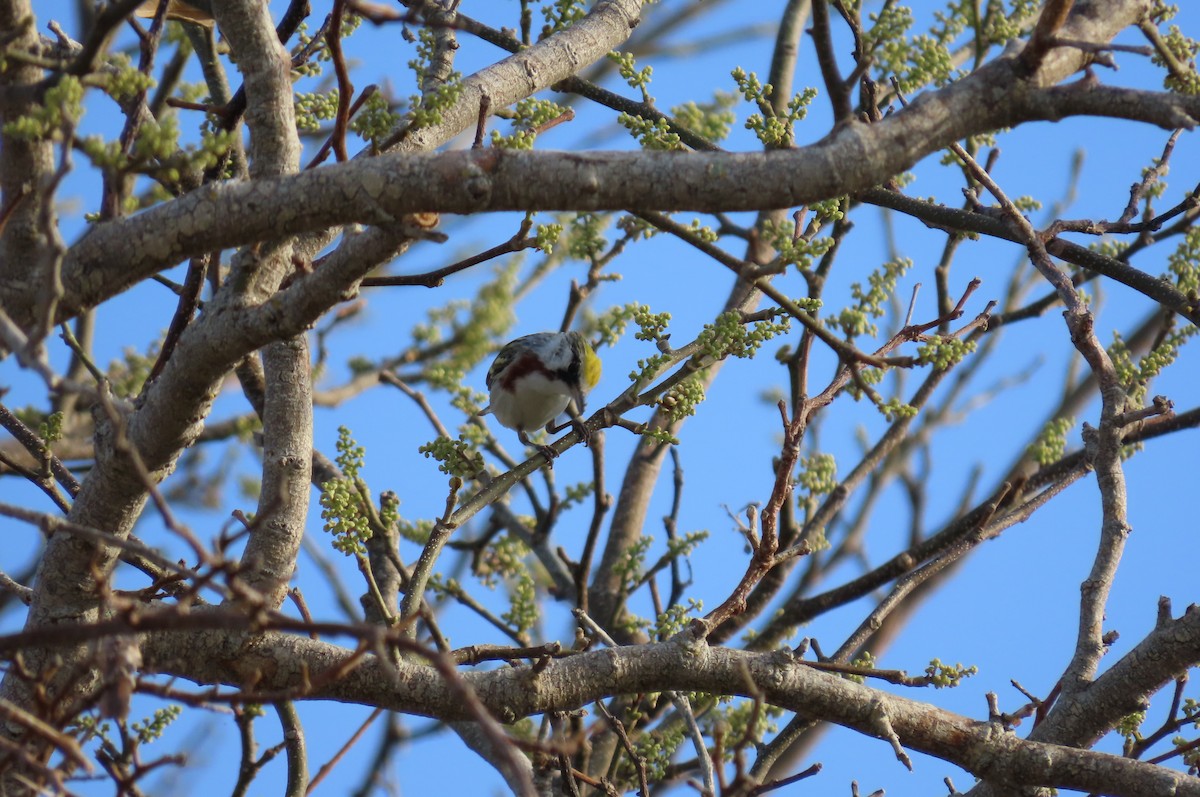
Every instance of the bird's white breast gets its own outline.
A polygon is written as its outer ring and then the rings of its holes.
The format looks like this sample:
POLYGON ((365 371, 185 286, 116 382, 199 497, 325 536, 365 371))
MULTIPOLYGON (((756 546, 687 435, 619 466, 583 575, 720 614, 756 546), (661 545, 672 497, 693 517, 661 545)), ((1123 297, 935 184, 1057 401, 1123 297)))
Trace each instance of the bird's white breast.
POLYGON ((563 392, 564 386, 561 381, 548 379, 544 374, 535 372, 524 375, 514 382, 513 391, 492 390, 490 411, 502 425, 508 428, 527 431, 534 431, 543 427, 565 411, 570 401, 570 397, 563 392))

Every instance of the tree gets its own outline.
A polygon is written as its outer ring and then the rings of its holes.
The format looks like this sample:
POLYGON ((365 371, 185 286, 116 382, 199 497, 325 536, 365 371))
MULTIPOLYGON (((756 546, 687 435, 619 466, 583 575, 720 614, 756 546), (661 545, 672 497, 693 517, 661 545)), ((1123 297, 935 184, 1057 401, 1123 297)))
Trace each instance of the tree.
POLYGON ((493 781, 452 771, 484 760, 516 794, 665 793, 764 794, 802 780, 815 793, 936 786, 978 794, 1197 795, 1198 710, 1186 673, 1200 661, 1200 610, 1171 605, 1197 559, 1190 499, 1199 411, 1190 340, 1200 322, 1200 232, 1196 191, 1166 183, 1169 166, 1197 185, 1190 132, 1200 115, 1196 47, 1160 0, 1020 0, 917 5, 801 0, 778 4, 582 2, 265 4, 240 0, 78 2, 75 19, 46 18, 26 0, 0 0, 4 48, 0 85, 0 352, 5 355, 0 452, 5 528, 0 749, 5 793, 180 793, 175 776, 244 794, 251 785, 298 795, 328 776, 364 795, 411 770, 395 763, 428 732, 455 766, 418 790, 480 790, 493 781), (609 367, 583 415, 543 453, 480 415, 485 368, 504 340, 540 329, 582 330, 609 367), (241 763, 198 772, 198 737, 157 739, 177 720, 216 747, 241 744, 241 763), (997 636, 980 662, 959 655, 986 621, 997 636), (1117 568, 1131 539, 1148 565, 1122 582, 1117 568), (918 621, 925 610, 955 617, 933 629, 918 621))

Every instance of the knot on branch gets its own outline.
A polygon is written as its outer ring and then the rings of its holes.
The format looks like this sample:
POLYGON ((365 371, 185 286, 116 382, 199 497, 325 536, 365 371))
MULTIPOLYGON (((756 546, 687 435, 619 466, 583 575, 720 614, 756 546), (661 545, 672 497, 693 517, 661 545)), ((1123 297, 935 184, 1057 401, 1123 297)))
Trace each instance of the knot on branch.
POLYGON ((462 179, 462 187, 466 194, 473 203, 485 205, 490 201, 493 191, 493 183, 490 174, 494 172, 499 159, 499 151, 494 148, 470 152, 470 159, 463 170, 462 179))

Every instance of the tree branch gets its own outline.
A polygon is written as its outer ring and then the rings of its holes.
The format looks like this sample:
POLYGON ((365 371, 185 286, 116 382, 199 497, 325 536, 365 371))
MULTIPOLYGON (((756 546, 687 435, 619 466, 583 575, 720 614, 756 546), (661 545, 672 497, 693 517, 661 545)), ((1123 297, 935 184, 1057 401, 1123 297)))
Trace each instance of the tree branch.
MULTIPOLYGON (((550 661, 540 668, 520 667, 459 675, 488 711, 503 721, 550 711, 569 711, 608 696, 675 689, 752 697, 756 690, 767 703, 832 721, 876 737, 879 723, 869 706, 883 709, 896 738, 906 748, 939 757, 1010 788, 1035 785, 1136 797, 1169 792, 1147 791, 1147 783, 1159 783, 1176 795, 1200 795, 1200 783, 1182 773, 1111 755, 1025 741, 989 722, 974 721, 916 701, 890 695, 806 666, 786 651, 756 653, 709 647, 686 631, 668 642, 606 649, 550 661)), ((239 683, 238 670, 252 666, 262 675, 256 689, 289 689, 291 668, 303 660, 315 681, 350 655, 351 651, 303 637, 269 632, 242 650, 246 638, 239 633, 219 631, 151 634, 141 643, 148 669, 205 683, 239 683), (274 661, 290 663, 288 667, 273 667, 274 661)), ((404 688, 397 689, 389 665, 369 656, 357 668, 306 697, 359 702, 450 721, 473 718, 454 690, 430 667, 402 663, 395 675, 404 688)), ((1200 611, 1192 610, 1153 636, 1156 656, 1139 659, 1143 678, 1151 672, 1167 681, 1182 667, 1200 660, 1200 611)))

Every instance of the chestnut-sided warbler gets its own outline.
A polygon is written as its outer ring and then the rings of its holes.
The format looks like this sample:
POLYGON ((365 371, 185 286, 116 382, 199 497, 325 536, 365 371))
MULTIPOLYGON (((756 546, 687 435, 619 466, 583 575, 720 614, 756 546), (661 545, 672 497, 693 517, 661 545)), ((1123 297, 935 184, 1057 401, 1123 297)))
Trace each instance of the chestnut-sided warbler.
MULTIPOLYGON (((543 427, 552 434, 565 426, 553 427, 553 422, 573 401, 575 414, 583 414, 585 395, 598 383, 601 372, 601 362, 582 333, 572 331, 535 333, 514 339, 502 347, 488 371, 486 383, 490 393, 490 403, 479 414, 492 413, 501 425, 516 430, 519 438, 526 445, 534 446, 526 434, 543 427)), ((549 460, 557 455, 549 446, 536 445, 549 460)))

